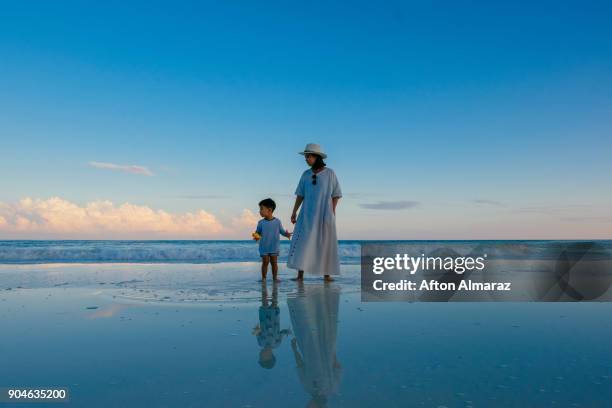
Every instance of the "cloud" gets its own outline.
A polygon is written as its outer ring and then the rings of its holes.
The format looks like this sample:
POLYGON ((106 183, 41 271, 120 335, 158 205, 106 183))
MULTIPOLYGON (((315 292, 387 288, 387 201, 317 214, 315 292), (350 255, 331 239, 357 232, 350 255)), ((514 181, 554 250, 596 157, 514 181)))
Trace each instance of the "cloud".
POLYGON ((547 214, 565 212, 570 212, 578 210, 586 210, 590 206, 581 204, 569 204, 567 205, 539 205, 525 206, 518 208, 514 210, 515 212, 526 213, 536 213, 547 214))
POLYGON ((175 214, 141 205, 126 203, 116 205, 107 200, 92 201, 81 206, 58 197, 53 197, 45 200, 39 199, 25 198, 13 204, 0 203, 0 233, 23 235, 99 236, 123 236, 148 238, 153 237, 190 237, 201 238, 213 236, 226 231, 214 215, 203 210, 175 214))
POLYGON ((573 217, 561 217, 560 219, 561 221, 576 222, 581 222, 579 223, 586 222, 608 223, 612 222, 612 217, 610 216, 577 216, 573 217))
POLYGON ((247 230, 245 229, 253 230, 261 218, 252 211, 248 209, 243 209, 242 213, 237 217, 232 220, 232 228, 240 230, 247 230))
POLYGON ((102 308, 94 312, 89 315, 89 319, 108 318, 113 317, 120 312, 132 306, 133 305, 113 303, 112 304, 102 308))
POLYGON ((89 165, 96 168, 108 169, 116 171, 120 171, 133 174, 149 176, 154 176, 153 172, 144 166, 134 165, 124 165, 109 163, 90 161, 89 165))
POLYGON ((399 201, 380 201, 373 203, 363 203, 358 205, 362 208, 368 209, 383 210, 398 210, 412 208, 416 207, 420 205, 420 203, 416 201, 409 201, 401 200, 399 201))
POLYGON ((493 200, 483 199, 477 199, 473 200, 474 203, 479 204, 495 206, 505 206, 505 204, 501 202, 493 200))

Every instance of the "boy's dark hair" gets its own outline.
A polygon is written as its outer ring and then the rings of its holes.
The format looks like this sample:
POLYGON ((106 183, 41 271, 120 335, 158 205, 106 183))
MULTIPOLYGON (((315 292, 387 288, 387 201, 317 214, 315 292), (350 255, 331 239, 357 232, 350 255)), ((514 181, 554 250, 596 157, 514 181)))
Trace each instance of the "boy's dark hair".
POLYGON ((272 353, 270 359, 264 360, 261 359, 261 355, 259 361, 259 364, 262 368, 271 369, 275 366, 276 358, 272 353))
POLYGON ((326 163, 324 162, 322 157, 318 155, 315 155, 316 158, 315 161, 311 167, 313 170, 317 170, 322 168, 326 166, 326 163))
POLYGON ((263 199, 265 200, 260 201, 258 205, 261 206, 271 209, 273 211, 275 210, 276 206, 275 202, 270 198, 263 199))

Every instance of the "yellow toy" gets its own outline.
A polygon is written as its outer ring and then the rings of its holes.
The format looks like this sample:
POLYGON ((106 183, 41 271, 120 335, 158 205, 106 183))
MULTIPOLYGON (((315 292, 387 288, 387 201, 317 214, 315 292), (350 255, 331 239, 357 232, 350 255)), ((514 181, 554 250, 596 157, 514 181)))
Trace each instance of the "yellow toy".
POLYGON ((252 238, 257 241, 261 238, 261 235, 259 233, 255 232, 252 233, 252 238))

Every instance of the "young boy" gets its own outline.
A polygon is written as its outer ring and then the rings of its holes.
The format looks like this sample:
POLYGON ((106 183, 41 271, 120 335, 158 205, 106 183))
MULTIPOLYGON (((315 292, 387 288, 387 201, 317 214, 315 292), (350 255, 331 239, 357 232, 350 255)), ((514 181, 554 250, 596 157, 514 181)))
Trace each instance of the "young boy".
POLYGON ((272 216, 276 206, 275 202, 271 198, 267 198, 259 202, 259 213, 263 218, 258 222, 256 232, 253 236, 254 239, 259 241, 259 252, 262 259, 262 268, 261 266, 262 281, 266 280, 268 265, 270 262, 272 266, 273 281, 279 281, 277 276, 278 272, 277 260, 280 249, 280 243, 279 234, 289 238, 293 234, 284 229, 280 220, 272 216))

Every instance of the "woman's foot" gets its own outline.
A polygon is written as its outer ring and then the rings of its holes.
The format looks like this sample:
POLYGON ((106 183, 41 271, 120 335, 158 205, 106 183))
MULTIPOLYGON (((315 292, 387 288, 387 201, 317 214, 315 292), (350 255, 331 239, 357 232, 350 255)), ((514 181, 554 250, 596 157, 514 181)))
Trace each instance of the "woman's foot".
POLYGON ((324 281, 327 282, 332 282, 335 280, 329 275, 324 275, 324 281))
POLYGON ((298 271, 298 273, 297 277, 292 279, 294 281, 303 281, 303 277, 304 271, 298 271))

